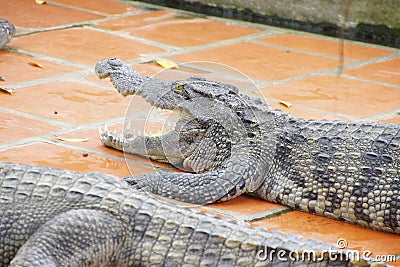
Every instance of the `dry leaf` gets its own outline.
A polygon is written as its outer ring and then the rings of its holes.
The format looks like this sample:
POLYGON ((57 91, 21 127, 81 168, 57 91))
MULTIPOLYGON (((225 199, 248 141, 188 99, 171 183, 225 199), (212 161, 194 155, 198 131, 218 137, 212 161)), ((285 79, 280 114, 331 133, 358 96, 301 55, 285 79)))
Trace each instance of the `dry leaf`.
POLYGON ((286 101, 280 100, 279 102, 280 104, 285 106, 285 107, 289 108, 293 105, 291 103, 286 101))
POLYGON ((42 68, 43 68, 43 65, 39 64, 41 63, 34 62, 30 62, 27 64, 29 64, 35 67, 42 68))
POLYGON ((46 1, 42 0, 35 0, 35 3, 40 5, 45 4, 46 4, 46 1))
POLYGON ((69 138, 57 137, 59 136, 55 137, 59 140, 68 142, 72 142, 76 143, 81 142, 85 142, 89 140, 89 138, 69 138))
POLYGON ((12 95, 13 93, 13 89, 11 88, 0 87, 0 91, 3 92, 7 93, 12 95))
POLYGON ((175 62, 168 60, 163 59, 161 60, 156 60, 155 62, 164 68, 169 69, 174 68, 178 69, 179 67, 175 62))

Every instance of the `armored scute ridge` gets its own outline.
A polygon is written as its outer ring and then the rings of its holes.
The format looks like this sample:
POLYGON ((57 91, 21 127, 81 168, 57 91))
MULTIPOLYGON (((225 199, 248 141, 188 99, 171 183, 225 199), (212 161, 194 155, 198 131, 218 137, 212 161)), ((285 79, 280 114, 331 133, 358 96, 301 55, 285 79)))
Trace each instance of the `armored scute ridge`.
POLYGON ((382 231, 400 233, 400 125, 363 122, 320 121, 296 119, 278 110, 274 111, 260 99, 254 99, 240 93, 235 86, 212 81, 199 77, 176 81, 161 80, 140 74, 118 59, 112 58, 98 62, 95 69, 99 78, 109 78, 119 92, 124 95, 134 94, 142 96, 150 105, 159 108, 179 111, 181 115, 174 129, 161 136, 146 136, 131 134, 128 129, 122 135, 100 129, 100 137, 103 144, 130 153, 138 154, 160 161, 180 165, 191 172, 183 173, 157 172, 125 178, 133 187, 190 203, 202 204, 225 200, 247 193, 303 211, 341 220, 382 231))

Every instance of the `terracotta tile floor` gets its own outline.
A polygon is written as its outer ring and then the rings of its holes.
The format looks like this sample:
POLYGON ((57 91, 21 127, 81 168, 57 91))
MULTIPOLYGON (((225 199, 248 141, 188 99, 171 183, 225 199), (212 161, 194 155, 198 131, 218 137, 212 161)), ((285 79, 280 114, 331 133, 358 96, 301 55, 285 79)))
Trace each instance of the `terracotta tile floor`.
MULTIPOLYGON (((0 87, 14 89, 14 94, 0 93, 0 160, 11 161, 65 168, 82 171, 102 171, 120 176, 150 172, 155 168, 171 170, 171 165, 157 164, 136 156, 127 156, 126 164, 123 153, 102 146, 98 138, 97 127, 106 124, 122 130, 125 114, 135 115, 134 128, 158 131, 169 117, 169 113, 149 113, 150 108, 142 99, 121 97, 113 89, 109 81, 99 81, 93 73, 94 64, 104 58, 116 56, 134 65, 136 69, 148 75, 157 75, 163 78, 182 78, 194 75, 201 75, 213 79, 237 84, 240 89, 254 96, 265 96, 274 108, 280 108, 295 116, 308 118, 353 120, 362 119, 400 124, 400 50, 375 45, 346 41, 341 59, 341 40, 285 29, 206 17, 164 8, 148 8, 143 3, 108 0, 93 0, 87 1, 55 0, 39 6, 30 0, 3 1, 1 15, 17 26, 17 35, 5 50, 0 51, 0 74, 6 81, 0 81, 0 87), (153 61, 164 58, 183 64, 179 70, 164 70, 153 61), (288 108, 278 103, 283 100, 294 105, 288 108), (85 142, 72 142, 71 138, 89 139, 85 142), (29 65, 29 62, 39 63, 41 67, 29 65)), ((373 255, 384 254, 400 255, 400 236, 376 231, 288 209, 283 206, 244 196, 228 202, 210 205, 204 209, 242 220, 254 220, 252 224, 275 230, 334 243, 340 238, 345 238, 352 249, 373 251, 373 255)))

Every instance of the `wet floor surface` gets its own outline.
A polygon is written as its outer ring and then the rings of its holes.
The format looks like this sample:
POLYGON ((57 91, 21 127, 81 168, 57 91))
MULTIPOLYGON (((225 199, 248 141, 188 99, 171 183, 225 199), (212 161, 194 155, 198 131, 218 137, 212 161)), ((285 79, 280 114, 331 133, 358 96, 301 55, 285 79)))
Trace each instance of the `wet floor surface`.
MULTIPOLYGON (((176 79, 199 75, 212 79, 236 84, 242 91, 254 96, 265 97, 273 108, 279 108, 297 117, 318 119, 363 120, 400 123, 400 50, 381 46, 345 41, 343 48, 339 39, 279 28, 202 16, 190 13, 134 2, 123 2, 108 0, 73 1, 69 0, 48 1, 44 6, 29 0, 2 1, 1 16, 17 26, 17 35, 0 54, 0 74, 6 81, 0 81, 0 87, 13 90, 13 94, 2 92, 0 96, 0 160, 49 166, 86 172, 100 171, 117 175, 121 177, 149 172, 155 169, 172 170, 171 166, 152 162, 134 155, 128 155, 126 161, 123 153, 104 147, 98 137, 98 127, 107 124, 110 129, 123 129, 125 113, 135 116, 135 128, 155 132, 159 131, 171 115, 154 111, 142 100, 118 95, 108 80, 100 82, 94 74, 94 66, 99 60, 110 57, 118 57, 132 64, 135 69, 145 74, 167 79, 176 79), (166 58, 182 65, 178 70, 166 70, 153 61, 166 58), (279 102, 291 103, 290 108, 279 102)), ((376 231, 288 209, 279 205, 243 196, 228 202, 211 205, 205 208, 240 220, 249 220, 254 225, 333 243, 342 238, 346 239, 348 248, 371 252, 375 255, 400 255, 400 236, 376 231)))

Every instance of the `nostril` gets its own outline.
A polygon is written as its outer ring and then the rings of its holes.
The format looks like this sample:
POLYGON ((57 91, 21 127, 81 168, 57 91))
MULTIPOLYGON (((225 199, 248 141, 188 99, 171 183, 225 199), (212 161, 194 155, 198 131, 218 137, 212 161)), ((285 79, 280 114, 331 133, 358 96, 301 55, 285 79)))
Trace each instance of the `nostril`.
POLYGON ((122 66, 122 61, 119 59, 115 57, 113 58, 108 59, 108 63, 111 65, 116 66, 122 66))

